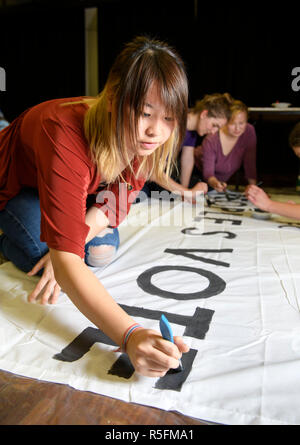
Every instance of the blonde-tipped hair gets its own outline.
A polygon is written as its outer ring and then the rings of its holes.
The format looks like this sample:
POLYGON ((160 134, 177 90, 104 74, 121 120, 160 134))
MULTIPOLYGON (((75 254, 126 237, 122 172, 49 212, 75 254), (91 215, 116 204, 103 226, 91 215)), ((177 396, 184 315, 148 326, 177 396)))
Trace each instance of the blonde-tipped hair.
POLYGON ((103 90, 98 96, 95 102, 86 112, 84 123, 85 135, 90 147, 92 159, 95 163, 102 178, 108 184, 120 179, 120 165, 128 165, 133 174, 133 164, 128 152, 125 141, 125 132, 127 131, 129 143, 132 147, 136 147, 138 120, 144 107, 146 95, 151 85, 155 82, 166 110, 176 121, 175 129, 170 138, 150 155, 140 158, 140 165, 136 175, 148 179, 153 175, 157 180, 164 181, 165 177, 170 175, 179 148, 184 138, 186 129, 188 93, 188 85, 184 65, 181 59, 175 51, 165 43, 145 37, 137 37, 132 42, 128 43, 116 59, 109 73, 107 81, 103 90))

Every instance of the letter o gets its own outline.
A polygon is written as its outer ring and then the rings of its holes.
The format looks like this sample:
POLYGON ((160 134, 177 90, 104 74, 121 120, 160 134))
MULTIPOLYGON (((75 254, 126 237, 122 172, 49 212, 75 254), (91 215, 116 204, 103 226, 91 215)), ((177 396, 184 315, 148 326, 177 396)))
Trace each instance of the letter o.
POLYGON ((137 281, 138 286, 146 292, 152 295, 156 295, 165 298, 169 298, 179 300, 189 300, 207 298, 220 294, 226 287, 225 281, 215 274, 209 271, 203 269, 184 266, 173 266, 158 266, 150 268, 138 276, 137 281), (208 279, 209 280, 209 284, 206 289, 189 294, 183 293, 176 293, 163 290, 151 283, 152 276, 161 272, 169 271, 173 270, 196 273, 208 279))

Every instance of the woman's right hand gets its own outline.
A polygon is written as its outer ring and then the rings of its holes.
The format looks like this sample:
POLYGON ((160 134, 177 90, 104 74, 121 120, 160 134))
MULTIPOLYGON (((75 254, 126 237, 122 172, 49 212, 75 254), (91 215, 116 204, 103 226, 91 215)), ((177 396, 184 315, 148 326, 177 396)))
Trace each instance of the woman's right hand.
POLYGON ((49 252, 41 258, 27 275, 32 276, 36 274, 39 270, 44 269, 43 273, 38 283, 34 289, 28 297, 28 302, 34 302, 41 297, 41 304, 45 304, 49 303, 54 304, 57 302, 58 298, 61 288, 58 284, 55 279, 53 268, 49 252))
POLYGON ((141 375, 151 377, 161 377, 165 375, 170 368, 178 368, 180 359, 183 353, 189 351, 189 347, 183 341, 181 337, 174 337, 174 343, 166 340, 155 330, 143 329, 137 329, 132 333, 127 342, 126 346, 126 350, 134 367, 136 372, 141 375))
POLYGON ((227 184, 224 182, 219 181, 217 178, 213 177, 212 177, 208 179, 208 184, 218 192, 220 193, 225 191, 227 187, 227 184))

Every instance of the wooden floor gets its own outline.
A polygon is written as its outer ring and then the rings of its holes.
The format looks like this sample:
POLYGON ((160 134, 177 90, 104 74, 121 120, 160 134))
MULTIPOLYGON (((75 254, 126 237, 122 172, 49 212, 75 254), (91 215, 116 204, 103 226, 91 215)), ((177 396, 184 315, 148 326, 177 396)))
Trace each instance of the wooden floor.
POLYGON ((25 377, 18 376, 8 372, 0 371, 0 425, 120 425, 206 425, 211 423, 194 419, 177 413, 125 402, 89 392, 76 390, 66 385, 45 382, 25 377))

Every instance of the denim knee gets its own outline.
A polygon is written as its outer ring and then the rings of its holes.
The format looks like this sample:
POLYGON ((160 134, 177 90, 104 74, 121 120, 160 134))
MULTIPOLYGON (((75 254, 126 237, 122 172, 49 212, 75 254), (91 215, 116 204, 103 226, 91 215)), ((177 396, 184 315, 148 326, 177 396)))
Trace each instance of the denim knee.
POLYGON ((0 242, 0 250, 5 257, 14 263, 17 267, 27 273, 39 260, 43 256, 48 252, 48 247, 46 243, 40 241, 40 223, 41 219, 39 198, 37 190, 28 188, 24 188, 13 198, 9 200, 5 208, 0 211, 0 227, 3 232, 0 242))
POLYGON ((113 259, 120 244, 119 235, 118 229, 107 228, 105 229, 90 241, 85 247, 85 261, 88 266, 97 267, 103 267, 109 264, 113 259))

